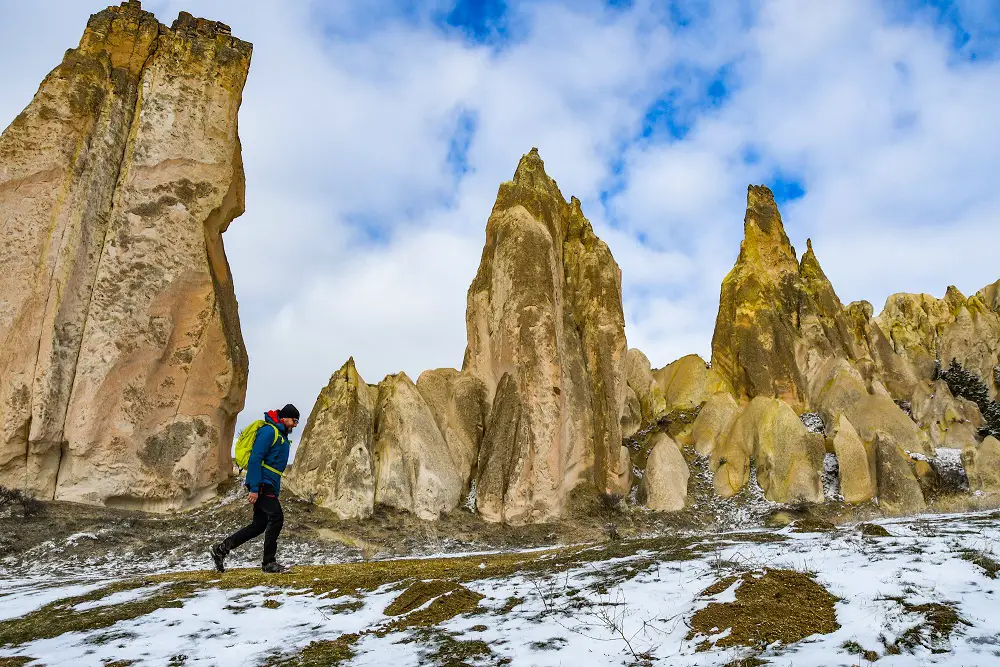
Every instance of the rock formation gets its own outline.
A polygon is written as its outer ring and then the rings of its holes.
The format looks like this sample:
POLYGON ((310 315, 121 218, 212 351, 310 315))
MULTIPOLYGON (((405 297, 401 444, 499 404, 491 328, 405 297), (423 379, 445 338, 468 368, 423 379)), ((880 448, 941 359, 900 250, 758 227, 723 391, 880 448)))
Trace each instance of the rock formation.
POLYGON ((621 298, 620 271, 607 246, 595 236, 575 197, 567 203, 553 180, 547 176, 536 149, 522 158, 512 181, 502 184, 487 226, 486 241, 479 270, 468 292, 467 320, 468 344, 463 369, 482 380, 493 406, 477 471, 477 507, 486 520, 520 523, 546 520, 560 515, 570 491, 582 482, 589 482, 602 492, 625 495, 629 490, 631 468, 627 451, 621 446, 621 419, 626 394, 624 321, 621 298))
POLYGON ((955 287, 949 286, 943 299, 924 294, 898 294, 890 296, 883 311, 877 318, 879 325, 889 338, 894 350, 914 367, 921 378, 932 378, 937 360, 946 366, 955 359, 967 370, 973 372, 990 387, 992 396, 998 395, 994 370, 1000 363, 1000 308, 997 303, 997 285, 996 283, 967 298, 955 287))
POLYGON ((726 382, 714 369, 710 368, 700 356, 692 354, 684 356, 661 369, 654 371, 653 375, 664 404, 664 414, 676 410, 688 410, 702 406, 712 395, 722 392, 729 393, 730 390, 726 382))
POLYGON ((373 450, 375 461, 375 503, 409 511, 422 519, 437 519, 441 513, 458 507, 464 482, 443 434, 438 427, 433 414, 415 385, 405 373, 387 376, 379 385, 375 424, 375 436, 373 450))
POLYGON ((846 416, 841 414, 835 423, 830 435, 831 446, 836 456, 839 468, 840 492, 847 503, 862 503, 872 500, 877 494, 876 464, 874 448, 874 443, 864 443, 846 416))
POLYGON ((993 493, 1000 493, 1000 440, 990 435, 982 443, 967 445, 962 454, 962 463, 967 475, 969 486, 972 491, 977 491, 993 493))
POLYGON ((658 511, 678 511, 684 508, 687 494, 687 486, 690 473, 687 463, 675 442, 664 434, 658 434, 651 447, 641 484, 641 496, 645 498, 645 505, 650 509, 658 511))
POLYGON ((298 444, 293 465, 284 479, 285 485, 296 494, 331 510, 343 519, 370 517, 373 511, 375 496, 375 484, 373 454, 375 411, 378 389, 367 385, 356 372, 354 359, 350 358, 333 376, 317 398, 298 444))
POLYGON ((843 306, 810 244, 800 260, 789 242, 769 189, 750 186, 740 256, 723 284, 710 364, 691 354, 655 371, 644 353, 625 344, 619 269, 606 245, 595 236, 576 199, 566 202, 534 149, 521 159, 512 181, 502 184, 488 223, 481 264, 467 295, 467 346, 462 370, 439 369, 422 373, 415 386, 405 375, 390 376, 369 391, 351 366, 335 374, 309 421, 289 483, 295 491, 350 517, 366 516, 378 502, 431 519, 456 508, 464 496, 485 520, 516 524, 545 521, 562 515, 571 492, 582 485, 611 499, 629 496, 635 463, 638 499, 654 510, 675 511, 685 507, 689 470, 680 444, 707 458, 716 494, 732 498, 755 479, 767 500, 782 503, 823 503, 822 473, 826 451, 838 457, 841 491, 846 503, 878 502, 888 514, 919 511, 939 488, 938 473, 928 460, 939 447, 961 449, 975 486, 993 488, 994 440, 981 443, 986 390, 962 374, 974 399, 956 397, 948 371, 939 380, 933 350, 942 349, 980 374, 997 366, 994 321, 1000 311, 1000 282, 967 299, 953 290, 939 303, 897 294, 877 319, 867 301, 843 306), (348 463, 358 481, 352 486, 339 470, 348 463), (374 418, 360 416, 374 400, 374 418), (623 439, 636 451, 634 463, 623 439))
POLYGON ((739 414, 713 451, 710 464, 713 471, 716 491, 721 497, 731 497, 746 485, 750 478, 750 466, 752 457, 758 482, 767 499, 776 502, 823 502, 823 490, 820 476, 823 466, 824 445, 822 436, 809 432, 788 404, 781 400, 761 396, 753 399, 739 414))
POLYGON ((925 501, 920 484, 914 472, 912 460, 907 453, 888 440, 877 436, 875 444, 878 496, 879 505, 885 512, 895 515, 921 511, 925 506, 925 501))
POLYGON ((750 186, 744 227, 745 235, 736 264, 723 283, 713 345, 712 366, 727 380, 738 398, 769 396, 781 398, 801 412, 811 407, 823 385, 815 379, 831 361, 846 360, 858 369, 870 391, 886 391, 896 398, 906 397, 917 379, 911 369, 895 354, 879 327, 871 325, 871 306, 863 302, 844 307, 821 268, 810 243, 800 263, 786 235, 771 191, 762 186, 750 186))
POLYGON ((431 411, 449 449, 453 461, 462 483, 461 490, 463 494, 468 492, 475 472, 480 443, 485 432, 488 407, 486 400, 486 387, 481 381, 467 373, 463 373, 453 369, 435 369, 422 372, 418 378, 416 385, 431 411))
POLYGON ((702 406, 693 424, 690 432, 680 439, 681 444, 689 444, 693 446, 698 454, 702 456, 711 456, 720 438, 727 433, 734 418, 739 412, 739 406, 729 392, 720 392, 711 396, 702 406))
POLYGON ((0 410, 0 484, 25 489, 40 497, 158 510, 189 506, 215 494, 216 486, 230 474, 230 450, 236 416, 242 407, 248 370, 231 278, 220 235, 243 210, 243 176, 236 118, 250 61, 251 45, 230 36, 228 27, 184 14, 168 29, 132 0, 92 16, 78 48, 67 51, 62 63, 45 79, 32 102, 0 137, 0 196, 3 273, 0 277, 0 410))

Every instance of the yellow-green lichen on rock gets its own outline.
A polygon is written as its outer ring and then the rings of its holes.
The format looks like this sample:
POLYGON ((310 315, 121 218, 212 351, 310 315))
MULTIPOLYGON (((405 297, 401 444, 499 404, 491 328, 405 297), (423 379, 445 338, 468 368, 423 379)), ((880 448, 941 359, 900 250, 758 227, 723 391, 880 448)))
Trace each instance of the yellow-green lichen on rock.
POLYGON ((750 479, 750 464, 753 457, 758 482, 767 499, 776 502, 823 502, 823 490, 820 474, 823 467, 824 446, 822 436, 808 431, 788 404, 781 400, 761 396, 755 398, 736 416, 726 434, 721 438, 711 454, 710 466, 713 472, 716 492, 722 497, 731 497, 740 491, 750 479))
POLYGON ((998 288, 995 282, 967 299, 955 286, 949 286, 943 298, 937 298, 927 294, 894 294, 887 299, 884 309, 877 319, 881 327, 888 335, 894 350, 916 368, 921 378, 929 379, 933 377, 936 359, 945 367, 953 360, 957 360, 964 368, 977 374, 989 386, 992 397, 997 395, 994 370, 1000 362, 1000 312, 997 308, 998 288))
POLYGON ((819 263, 810 240, 800 262, 787 237, 771 192, 763 186, 750 186, 744 227, 745 235, 736 264, 723 283, 712 349, 712 367, 727 379, 737 398, 743 400, 759 396, 781 397, 799 412, 814 408, 819 388, 816 380, 834 360, 844 360, 855 366, 869 391, 889 393, 895 399, 908 399, 918 374, 895 353, 879 326, 872 320, 870 303, 861 302, 844 307, 819 263))

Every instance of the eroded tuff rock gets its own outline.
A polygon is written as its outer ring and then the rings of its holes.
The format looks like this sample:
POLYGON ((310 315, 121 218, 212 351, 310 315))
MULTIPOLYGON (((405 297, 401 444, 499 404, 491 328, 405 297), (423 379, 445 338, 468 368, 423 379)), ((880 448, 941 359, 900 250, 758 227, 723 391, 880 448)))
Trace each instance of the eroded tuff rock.
POLYGON ((463 487, 463 478, 444 436, 438 427, 433 414, 416 386, 405 373, 387 376, 378 386, 378 400, 376 410, 375 437, 373 448, 375 460, 375 502, 408 511, 425 520, 437 519, 442 512, 450 511, 458 505, 463 487))
POLYGON ((896 294, 888 297, 884 310, 878 317, 879 324, 889 337, 894 350, 911 363, 923 378, 932 378, 937 358, 946 366, 955 359, 966 369, 973 372, 986 382, 995 397, 997 391, 993 370, 1000 362, 1000 310, 997 306, 997 287, 994 283, 967 299, 955 286, 949 286, 944 297, 939 299, 927 294, 896 294))
POLYGON ((480 380, 467 373, 445 368, 425 371, 418 377, 416 385, 431 411, 448 447, 462 483, 462 493, 467 492, 475 471, 479 448, 485 430, 489 407, 486 401, 486 387, 480 380))
POLYGON ((935 447, 961 449, 978 441, 977 434, 984 421, 977 405, 968 399, 953 396, 946 382, 941 379, 934 382, 926 381, 919 383, 915 389, 911 403, 912 417, 927 434, 935 447))
POLYGON ((713 450, 710 462, 716 491, 722 497, 731 497, 746 485, 750 478, 750 463, 753 456, 758 482, 767 499, 776 502, 820 502, 824 499, 820 473, 823 466, 824 446, 823 437, 808 431, 788 404, 781 400, 761 396, 755 398, 736 416, 728 430, 713 450))
POLYGON ((630 464, 621 442, 621 420, 626 392, 624 319, 622 310, 620 271, 606 244, 596 237, 576 198, 567 203, 553 180, 547 176, 536 149, 522 157, 512 181, 502 184, 487 226, 486 241, 479 270, 469 290, 467 312, 468 345, 463 369, 483 381, 493 406, 478 466, 477 507, 484 518, 515 523, 544 520, 560 515, 571 489, 588 481, 601 491, 625 495, 630 487, 630 464), (509 378, 502 393, 499 386, 505 376, 509 378))
POLYGON ((680 436, 679 442, 693 446, 698 454, 702 456, 711 456, 720 438, 726 434, 734 418, 740 411, 739 407, 732 395, 727 392, 721 392, 713 395, 704 403, 689 432, 680 436))
POLYGON ((633 348, 627 350, 626 357, 626 377, 628 388, 632 390, 640 406, 640 416, 643 423, 651 423, 666 413, 666 405, 661 387, 654 378, 650 362, 644 353, 637 349, 633 348))
POLYGON ((861 503, 869 501, 877 494, 876 463, 873 443, 865 443, 845 415, 841 414, 830 433, 830 445, 838 460, 840 491, 846 503, 861 503))
POLYGON ((811 244, 799 262, 786 234, 771 191, 762 186, 750 186, 744 227, 745 235, 736 265, 723 281, 720 305, 713 341, 712 366, 728 381, 738 398, 769 396, 782 398, 800 412, 811 408, 822 385, 815 379, 832 360, 847 360, 860 372, 870 392, 886 391, 896 398, 906 397, 918 379, 911 368, 896 355, 880 328, 871 321, 871 306, 863 301, 844 308, 819 264, 811 244))
POLYGON ((816 401, 825 423, 830 424, 837 422, 842 415, 847 417, 865 443, 873 443, 880 435, 906 451, 931 456, 935 453, 933 444, 927 434, 887 395, 868 393, 857 370, 842 360, 834 366, 816 401))
POLYGON ((903 514, 917 512, 925 508, 925 502, 921 486, 914 472, 912 460, 905 451, 884 437, 878 436, 874 444, 876 458, 878 501, 880 507, 889 514, 903 514))
POLYGON ((641 496, 645 496, 645 505, 652 510, 672 512, 682 510, 685 505, 688 481, 690 473, 687 463, 676 443, 664 433, 656 435, 651 447, 640 486, 641 496))
POLYGON ((730 393, 730 389, 725 381, 714 369, 710 368, 699 355, 687 355, 652 373, 663 398, 664 412, 670 412, 676 410, 688 410, 702 405, 713 395, 720 392, 730 393))
POLYGON ((962 462, 967 476, 970 489, 974 491, 980 491, 994 493, 1000 493, 1000 440, 990 435, 982 443, 966 445, 962 453, 962 462))
POLYGON ((0 277, 0 404, 0 484, 25 489, 40 497, 158 510, 188 506, 213 495, 218 484, 230 474, 230 449, 236 417, 243 404, 248 369, 231 278, 220 235, 243 210, 243 176, 236 118, 250 61, 251 46, 231 36, 227 27, 184 14, 168 29, 134 1, 93 15, 80 43, 43 82, 33 101, 0 138, 0 196, 3 273, 0 277))
POLYGON ((288 488, 296 494, 336 513, 341 519, 366 518, 372 515, 375 496, 374 462, 373 457, 374 421, 378 389, 366 384, 356 370, 354 359, 350 358, 330 379, 329 383, 320 393, 301 436, 292 465, 284 479, 288 488))

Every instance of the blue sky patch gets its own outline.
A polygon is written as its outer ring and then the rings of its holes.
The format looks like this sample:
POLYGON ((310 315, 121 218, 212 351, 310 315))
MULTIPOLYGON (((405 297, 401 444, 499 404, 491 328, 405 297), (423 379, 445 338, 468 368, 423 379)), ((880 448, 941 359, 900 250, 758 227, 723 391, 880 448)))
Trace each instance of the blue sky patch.
POLYGON ((449 143, 446 161, 456 178, 461 178, 471 169, 468 160, 468 152, 478 125, 478 114, 475 110, 463 109, 459 111, 449 143))
POLYGON ((772 191, 774 195, 776 203, 780 206, 784 204, 801 198, 805 195, 806 191, 804 182, 802 178, 791 173, 784 172, 780 168, 775 170, 772 174, 765 182, 772 191))

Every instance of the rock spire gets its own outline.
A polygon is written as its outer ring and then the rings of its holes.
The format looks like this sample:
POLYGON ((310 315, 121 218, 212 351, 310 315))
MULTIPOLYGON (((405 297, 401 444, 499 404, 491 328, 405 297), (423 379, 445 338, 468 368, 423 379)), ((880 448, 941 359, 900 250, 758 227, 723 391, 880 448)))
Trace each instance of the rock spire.
POLYGON ((220 235, 243 210, 244 181, 236 118, 251 56, 251 45, 232 37, 227 26, 184 14, 168 29, 133 0, 92 15, 80 43, 42 83, 34 99, 0 137, 0 251, 5 268, 0 278, 0 433, 0 484, 24 489, 39 497, 157 510, 186 507, 211 496, 231 471, 229 452, 236 416, 243 406, 248 369, 232 282, 220 235))

